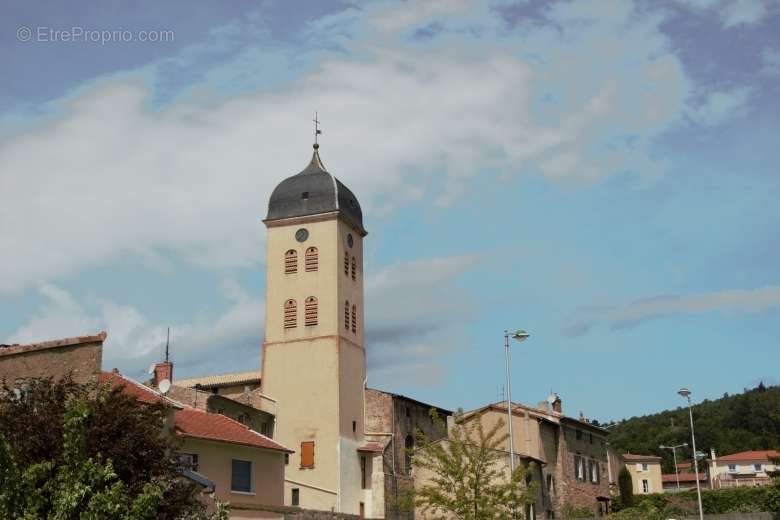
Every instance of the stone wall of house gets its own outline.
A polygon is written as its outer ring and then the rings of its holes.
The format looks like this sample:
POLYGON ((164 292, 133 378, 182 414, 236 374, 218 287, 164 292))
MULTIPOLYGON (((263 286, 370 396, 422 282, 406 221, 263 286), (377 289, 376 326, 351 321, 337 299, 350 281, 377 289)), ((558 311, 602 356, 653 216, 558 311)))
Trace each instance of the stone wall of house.
POLYGON ((105 335, 100 335, 88 338, 94 340, 81 342, 77 337, 70 342, 66 340, 47 342, 35 345, 13 345, 0 347, 0 381, 5 380, 9 386, 17 386, 22 383, 24 379, 33 378, 49 378, 60 379, 69 375, 78 383, 85 383, 95 379, 100 372, 102 360, 102 345, 105 335))
POLYGON ((594 514, 605 513, 603 509, 599 512, 600 504, 596 497, 610 497, 609 488, 606 451, 607 447, 604 437, 584 429, 562 423, 559 441, 558 463, 557 474, 556 512, 560 511, 566 503, 576 507, 585 507, 592 510, 594 514), (593 459, 599 462, 599 483, 593 483, 586 476, 585 480, 577 480, 574 459, 578 454, 589 459, 593 459), (582 431, 581 438, 577 438, 577 430, 582 431))
POLYGON ((306 520, 356 520, 361 517, 354 515, 327 511, 311 510, 288 506, 272 506, 241 504, 231 504, 229 516, 231 520, 238 519, 256 520, 263 519, 306 520))
POLYGON ((413 448, 415 432, 419 429, 430 438, 437 439, 446 436, 446 417, 442 416, 442 428, 437 428, 436 423, 430 416, 431 406, 408 398, 371 389, 365 391, 366 415, 366 434, 393 434, 382 457, 384 469, 385 518, 389 520, 410 520, 415 518, 414 512, 401 510, 398 505, 406 492, 413 489, 414 481, 410 471, 407 445, 413 448))

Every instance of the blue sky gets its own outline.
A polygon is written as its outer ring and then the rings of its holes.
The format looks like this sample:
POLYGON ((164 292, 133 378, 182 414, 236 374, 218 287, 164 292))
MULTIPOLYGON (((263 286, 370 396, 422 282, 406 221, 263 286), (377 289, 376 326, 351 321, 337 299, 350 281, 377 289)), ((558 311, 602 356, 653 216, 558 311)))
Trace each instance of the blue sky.
POLYGON ((0 342, 24 342, 108 330, 103 363, 140 379, 159 354, 168 325, 172 328, 177 377, 259 368, 264 312, 264 217, 271 189, 308 162, 314 110, 323 122, 322 157, 327 167, 359 195, 365 216, 369 384, 450 408, 472 408, 503 395, 503 329, 526 328, 532 339, 513 347, 513 398, 535 404, 552 390, 562 395, 565 411, 606 421, 678 406, 677 387, 690 386, 697 401, 779 379, 780 351, 774 330, 780 313, 779 178, 780 4, 775 0, 712 0, 539 2, 409 1, 367 2, 78 2, 18 2, 6 5, 0 21, 0 251, 0 342))

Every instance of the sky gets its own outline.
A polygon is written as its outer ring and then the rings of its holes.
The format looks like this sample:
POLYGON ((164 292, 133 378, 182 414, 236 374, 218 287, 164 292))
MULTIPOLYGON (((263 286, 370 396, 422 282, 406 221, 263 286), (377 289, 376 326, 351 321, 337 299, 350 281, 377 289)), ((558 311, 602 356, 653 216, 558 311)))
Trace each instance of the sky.
POLYGON ((302 169, 310 159, 314 111, 321 121, 321 158, 328 169, 355 192, 363 207, 365 226, 366 326, 369 385, 451 409, 469 409, 504 398, 504 329, 526 329, 532 336, 512 346, 512 398, 532 405, 558 392, 566 413, 606 421, 681 406, 677 388, 691 387, 694 403, 765 383, 780 384, 780 345, 775 334, 780 313, 780 38, 779 0, 643 0, 512 1, 430 0, 343 2, 101 0, 76 2, 6 1, 0 20, 0 343, 29 342, 108 331, 102 365, 143 380, 150 363, 159 360, 169 326, 175 378, 259 368, 265 309, 265 215, 269 194, 278 182, 302 169))

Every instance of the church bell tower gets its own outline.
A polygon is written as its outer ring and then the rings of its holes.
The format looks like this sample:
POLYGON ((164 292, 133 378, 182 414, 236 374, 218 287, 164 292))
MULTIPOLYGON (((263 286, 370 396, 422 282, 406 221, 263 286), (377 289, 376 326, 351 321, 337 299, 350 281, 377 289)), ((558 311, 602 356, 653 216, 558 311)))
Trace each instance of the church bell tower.
POLYGON ((358 450, 364 441, 364 387, 366 376, 366 361, 364 345, 363 262, 363 240, 367 233, 363 227, 361 208, 355 195, 326 169, 319 156, 319 146, 315 144, 311 161, 303 171, 282 181, 272 193, 265 222, 267 229, 267 263, 265 337, 262 348, 262 391, 277 402, 275 438, 294 450, 285 469, 285 504, 314 509, 361 514, 366 495, 361 484, 361 460, 358 450))

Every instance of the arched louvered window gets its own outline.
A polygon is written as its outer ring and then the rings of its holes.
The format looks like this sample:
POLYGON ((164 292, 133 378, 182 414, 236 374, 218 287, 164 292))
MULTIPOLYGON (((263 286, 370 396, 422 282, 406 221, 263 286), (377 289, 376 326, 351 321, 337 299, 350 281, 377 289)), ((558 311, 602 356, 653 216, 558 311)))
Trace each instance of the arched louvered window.
POLYGON ((357 318, 356 305, 352 304, 351 323, 351 331, 356 334, 357 324, 357 318))
POLYGON ((290 249, 285 254, 285 274, 290 274, 297 273, 297 263, 298 265, 297 256, 297 251, 290 249))
POLYGON ((311 296, 306 299, 305 304, 305 326, 313 326, 318 324, 318 301, 316 297, 311 296))
POLYGON ((305 256, 305 271, 310 272, 318 270, 318 249, 315 247, 310 247, 306 249, 305 256))
POLYGON ((356 280, 356 260, 354 256, 353 256, 351 260, 351 276, 352 280, 356 280))
POLYGON ((290 299, 285 302, 284 307, 284 328, 286 329, 295 328, 297 325, 297 304, 295 300, 290 299))
POLYGON ((344 259, 344 273, 345 275, 349 275, 349 256, 348 252, 345 252, 344 259))
POLYGON ((349 313, 350 309, 349 300, 345 301, 344 314, 344 321, 345 329, 349 331, 349 326, 350 322, 349 313))

